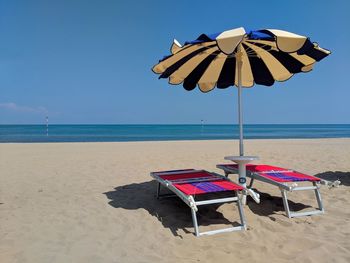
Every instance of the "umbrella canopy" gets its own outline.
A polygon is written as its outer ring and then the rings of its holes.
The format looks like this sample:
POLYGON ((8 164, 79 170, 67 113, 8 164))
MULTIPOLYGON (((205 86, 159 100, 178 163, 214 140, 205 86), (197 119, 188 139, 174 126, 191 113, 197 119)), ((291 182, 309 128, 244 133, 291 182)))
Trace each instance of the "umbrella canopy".
POLYGON ((201 34, 196 40, 187 42, 183 46, 175 39, 171 47, 171 55, 165 57, 156 64, 152 69, 154 73, 160 74, 159 78, 169 78, 169 83, 175 85, 182 84, 187 91, 194 90, 197 85, 202 92, 209 92, 216 87, 222 89, 232 86, 238 86, 238 106, 240 138, 240 156, 244 156, 243 145, 243 125, 241 105, 241 87, 251 87, 255 84, 270 86, 276 81, 285 81, 292 77, 295 73, 311 71, 315 63, 329 55, 330 51, 319 47, 317 43, 311 42, 309 38, 282 30, 268 29, 247 31, 242 27, 214 34, 201 34))
POLYGON ((247 31, 243 28, 238 28, 210 35, 204 34, 200 35, 196 40, 187 42, 182 46, 175 40, 171 47, 171 55, 164 58, 156 65, 152 69, 154 73, 160 74, 159 78, 169 78, 169 84, 182 84, 186 90, 193 90, 197 85, 202 92, 208 92, 216 87, 222 89, 234 85, 238 87, 239 63, 241 61, 241 87, 251 87, 255 84, 270 86, 276 81, 285 81, 292 77, 295 73, 311 71, 315 63, 330 54, 330 51, 319 47, 317 43, 310 42, 310 38, 285 31, 272 29, 247 31))

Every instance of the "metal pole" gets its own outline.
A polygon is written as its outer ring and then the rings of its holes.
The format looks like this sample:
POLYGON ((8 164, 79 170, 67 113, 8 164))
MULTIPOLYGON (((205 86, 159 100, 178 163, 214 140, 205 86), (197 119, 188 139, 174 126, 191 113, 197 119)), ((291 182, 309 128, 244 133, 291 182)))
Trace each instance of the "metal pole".
POLYGON ((242 83, 241 78, 242 62, 242 58, 241 47, 239 44, 237 51, 236 60, 237 58, 238 74, 238 108, 239 128, 239 134, 240 132, 239 141, 239 152, 240 156, 244 156, 243 139, 243 125, 242 106, 241 95, 242 83))
MULTIPOLYGON (((238 162, 239 174, 239 184, 245 189, 246 189, 247 185, 246 184, 246 164, 243 162, 238 162)), ((246 205, 246 198, 247 194, 246 190, 244 190, 242 192, 242 198, 241 196, 242 204, 245 205, 246 205)), ((240 152, 242 148, 240 146, 240 152)), ((244 155, 239 155, 242 156, 244 155)))
POLYGON ((196 211, 192 208, 191 207, 192 219, 193 223, 195 232, 195 234, 198 238, 199 234, 200 236, 198 224, 197 222, 196 211))
POLYGON ((48 120, 49 122, 48 117, 47 115, 46 118, 46 136, 48 136, 49 130, 49 125, 48 120))

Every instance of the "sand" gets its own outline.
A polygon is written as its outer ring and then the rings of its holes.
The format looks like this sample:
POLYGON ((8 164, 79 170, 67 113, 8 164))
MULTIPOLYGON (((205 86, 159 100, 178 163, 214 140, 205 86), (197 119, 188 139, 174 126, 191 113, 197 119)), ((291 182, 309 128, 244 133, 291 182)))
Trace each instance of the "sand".
MULTIPOLYGON (((237 154, 237 141, 192 141, 101 143, 0 144, 0 263, 54 262, 246 262, 350 262, 350 139, 303 139, 297 140, 246 140, 246 155, 258 155, 262 159, 258 162, 296 169, 309 174, 332 179, 341 178, 343 185, 335 189, 323 187, 321 191, 326 213, 319 216, 289 219, 284 214, 279 189, 260 183, 254 184, 263 197, 260 205, 251 202, 244 208, 248 225, 247 231, 220 234, 212 236, 194 237, 190 209, 177 199, 156 200, 155 196, 155 184, 149 175, 151 171, 186 168, 199 168, 220 172, 214 167, 218 163, 224 163, 223 156, 237 154)), ((202 225, 201 230, 223 226, 238 219, 238 212, 230 203, 222 206, 201 208, 199 221, 202 225)), ((290 194, 291 207, 298 210, 317 205, 311 193, 290 194)))

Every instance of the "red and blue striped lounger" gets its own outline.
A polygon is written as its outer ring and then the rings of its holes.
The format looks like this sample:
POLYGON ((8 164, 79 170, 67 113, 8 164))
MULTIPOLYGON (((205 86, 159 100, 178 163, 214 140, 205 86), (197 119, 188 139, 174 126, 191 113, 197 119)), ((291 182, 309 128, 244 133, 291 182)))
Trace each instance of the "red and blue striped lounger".
MULTIPOLYGON (((251 188, 253 184, 254 180, 260 181, 274 185, 280 188, 282 196, 284 206, 286 213, 289 218, 293 217, 297 217, 311 215, 320 214, 324 213, 323 205, 319 189, 321 184, 332 186, 334 186, 332 183, 313 176, 308 175, 292 170, 274 166, 266 165, 258 165, 248 164, 246 167, 247 172, 246 176, 251 178, 249 188, 251 188), (303 212, 296 212, 290 211, 288 203, 287 195, 287 191, 291 192, 294 191, 300 191, 302 190, 311 190, 315 192, 316 197, 318 205, 318 208, 315 210, 303 212), (313 185, 305 186, 297 186, 301 182, 305 182, 305 184, 311 183, 313 185)), ((234 164, 221 164, 216 167, 223 170, 224 170, 226 177, 230 174, 238 174, 238 165, 234 164)))
POLYGON ((246 226, 244 214, 241 203, 241 201, 238 196, 237 192, 243 190, 243 187, 234 183, 224 176, 203 170, 186 169, 184 170, 177 170, 157 172, 153 172, 150 174, 157 182, 157 198, 168 196, 164 194, 160 195, 161 185, 171 191, 182 200, 191 208, 192 218, 196 236, 215 234, 218 233, 235 231, 240 230, 245 230, 246 226), (241 222, 239 226, 204 232, 199 233, 199 226, 198 226, 196 213, 198 210, 198 206, 222 203, 227 203, 229 202, 236 202, 238 209, 241 222), (229 195, 218 198, 212 197, 216 195, 207 195, 211 198, 205 198, 207 194, 219 193, 220 192, 226 193, 229 195), (196 201, 196 197, 203 197, 196 201))

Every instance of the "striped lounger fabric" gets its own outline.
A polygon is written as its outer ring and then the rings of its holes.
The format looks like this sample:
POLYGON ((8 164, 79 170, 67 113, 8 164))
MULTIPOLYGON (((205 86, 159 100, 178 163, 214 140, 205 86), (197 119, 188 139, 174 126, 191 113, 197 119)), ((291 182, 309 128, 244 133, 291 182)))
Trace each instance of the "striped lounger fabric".
MULTIPOLYGON (((301 181, 315 182, 320 181, 320 179, 316 177, 304 174, 290 170, 279 167, 267 165, 249 165, 249 163, 246 167, 247 170, 254 173, 258 173, 262 176, 266 178, 268 178, 277 182, 303 182, 301 181)), ((238 165, 231 165, 234 166, 238 171, 238 165)))
MULTIPOLYGON (((252 187, 254 180, 261 181, 279 187, 281 192, 284 206, 286 213, 289 218, 294 217, 306 216, 311 215, 320 214, 324 213, 324 210, 320 192, 319 190, 321 181, 321 179, 316 177, 304 174, 293 170, 275 166, 265 165, 258 165, 248 164, 246 167, 247 175, 251 180, 249 187, 252 187), (296 212, 290 211, 287 196, 287 191, 291 192, 294 191, 300 191, 303 190, 311 190, 315 192, 316 199, 319 207, 315 210, 302 212, 296 212), (296 184, 300 182, 311 183, 311 186, 299 186, 296 184)), ((221 164, 216 167, 224 170, 226 177, 230 174, 238 174, 238 165, 234 164, 221 164)))
POLYGON ((224 176, 203 170, 186 169, 182 170, 176 170, 157 172, 152 172, 151 175, 157 182, 157 198, 158 198, 170 195, 160 195, 161 185, 171 191, 182 200, 191 208, 192 218, 196 236, 205 235, 242 230, 246 230, 246 225, 242 206, 239 198, 237 192, 243 190, 243 187, 234 183, 224 176), (198 206, 222 203, 227 203, 229 202, 236 202, 238 209, 241 221, 239 226, 204 232, 199 232, 199 226, 198 226, 196 213, 198 210, 198 206), (202 197, 206 194, 220 193, 218 192, 226 192, 231 195, 219 198, 211 196, 209 199, 199 200, 201 201, 196 200, 197 195, 202 197))

